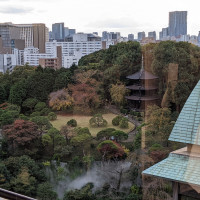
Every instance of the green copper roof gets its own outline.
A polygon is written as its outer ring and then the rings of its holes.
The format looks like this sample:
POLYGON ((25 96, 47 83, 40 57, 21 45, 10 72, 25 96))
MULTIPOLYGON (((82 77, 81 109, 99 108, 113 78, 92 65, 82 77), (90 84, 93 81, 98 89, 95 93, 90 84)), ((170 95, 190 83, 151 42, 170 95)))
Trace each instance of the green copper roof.
POLYGON ((154 176, 161 178, 169 179, 169 180, 192 184, 195 185, 200 185, 200 175, 199 177, 200 171, 200 158, 195 157, 191 157, 183 155, 175 154, 171 153, 168 158, 162 161, 143 171, 143 174, 147 175, 154 176))
POLYGON ((199 81, 187 100, 179 116, 171 133, 169 139, 171 141, 181 142, 183 143, 200 145, 200 81, 199 81))

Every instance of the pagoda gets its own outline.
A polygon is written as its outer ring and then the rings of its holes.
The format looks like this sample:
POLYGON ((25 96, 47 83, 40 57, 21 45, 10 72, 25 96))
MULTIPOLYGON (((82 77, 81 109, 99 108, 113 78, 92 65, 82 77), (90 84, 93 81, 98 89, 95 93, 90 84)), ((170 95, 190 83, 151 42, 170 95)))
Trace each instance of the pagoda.
POLYGON ((173 182, 173 200, 180 200, 184 197, 192 197, 192 199, 200 199, 200 81, 199 81, 186 102, 178 118, 170 135, 169 140, 186 144, 186 147, 175 151, 170 153, 168 157, 164 160, 143 171, 143 175, 154 176, 160 178, 169 180, 173 182))
POLYGON ((130 90, 130 96, 128 96, 124 97, 128 100, 128 103, 130 107, 132 110, 141 111, 145 111, 148 105, 157 104, 158 104, 159 96, 157 95, 158 91, 158 77, 149 72, 144 69, 143 62, 143 57, 142 60, 142 69, 138 72, 134 74, 128 76, 125 78, 129 79, 131 84, 129 86, 125 87, 130 90))

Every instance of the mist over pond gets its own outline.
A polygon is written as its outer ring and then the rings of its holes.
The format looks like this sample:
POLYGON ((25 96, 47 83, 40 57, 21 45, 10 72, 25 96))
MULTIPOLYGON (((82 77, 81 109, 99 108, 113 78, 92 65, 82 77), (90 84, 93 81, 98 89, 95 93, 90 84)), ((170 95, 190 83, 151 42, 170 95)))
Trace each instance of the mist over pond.
POLYGON ((87 170, 83 167, 77 167, 70 169, 68 163, 61 163, 57 166, 56 162, 51 162, 51 166, 46 166, 46 174, 53 188, 57 193, 59 198, 62 199, 64 195, 65 191, 73 190, 76 189, 80 189, 88 183, 93 183, 94 187, 93 190, 94 192, 102 188, 105 184, 109 184, 111 188, 122 190, 124 191, 129 189, 132 185, 132 181, 129 175, 129 171, 131 166, 131 162, 121 161, 111 161, 109 162, 94 162, 90 169, 87 170))

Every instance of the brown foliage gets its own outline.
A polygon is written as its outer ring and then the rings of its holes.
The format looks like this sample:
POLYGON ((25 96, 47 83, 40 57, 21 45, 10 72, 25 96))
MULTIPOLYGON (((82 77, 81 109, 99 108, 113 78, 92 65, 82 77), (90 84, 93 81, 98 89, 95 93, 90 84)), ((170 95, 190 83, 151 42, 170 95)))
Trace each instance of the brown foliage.
POLYGON ((50 93, 49 98, 49 106, 54 110, 65 110, 71 108, 73 105, 73 99, 69 94, 67 89, 61 89, 63 90, 59 90, 55 92, 50 93))
POLYGON ((70 84, 69 89, 72 93, 72 97, 74 100, 74 107, 75 111, 81 112, 85 114, 86 112, 87 114, 91 113, 91 111, 99 107, 100 101, 99 96, 94 88, 90 86, 87 84, 81 83, 83 84, 71 85, 70 84))

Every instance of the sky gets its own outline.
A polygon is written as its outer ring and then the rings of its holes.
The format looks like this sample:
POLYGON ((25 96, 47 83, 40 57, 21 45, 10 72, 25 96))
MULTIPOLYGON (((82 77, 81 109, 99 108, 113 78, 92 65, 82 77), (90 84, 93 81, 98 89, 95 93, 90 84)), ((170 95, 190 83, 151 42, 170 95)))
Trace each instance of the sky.
POLYGON ((87 32, 85 33, 98 32, 100 36, 102 31, 106 31, 121 32, 121 36, 127 37, 128 34, 133 33, 137 39, 137 32, 142 31, 148 32, 151 31, 156 31, 158 37, 158 33, 163 28, 168 27, 168 17, 170 11, 188 11, 188 34, 193 35, 197 35, 200 30, 200 14, 199 10, 200 4, 199 0, 124 0, 103 0, 99 1, 89 0, 0 0, 0 23, 9 22, 20 24, 21 23, 45 23, 47 27, 51 30, 52 24, 61 22, 65 22, 65 27, 74 28, 79 32, 87 32))

